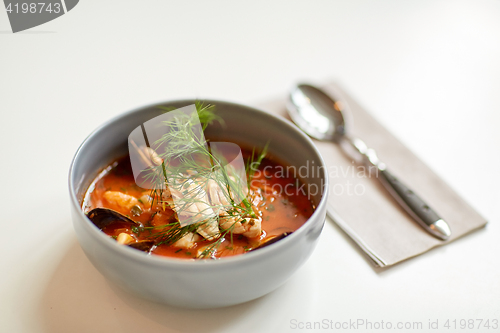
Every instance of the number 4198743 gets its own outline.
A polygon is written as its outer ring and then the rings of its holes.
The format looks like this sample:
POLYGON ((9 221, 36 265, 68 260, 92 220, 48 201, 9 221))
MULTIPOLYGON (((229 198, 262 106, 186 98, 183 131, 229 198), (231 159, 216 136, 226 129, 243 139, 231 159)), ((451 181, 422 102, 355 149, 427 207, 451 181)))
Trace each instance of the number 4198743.
POLYGON ((477 329, 481 328, 492 329, 498 330, 499 324, 497 319, 488 320, 490 319, 485 320, 481 319, 471 319, 465 320, 467 319, 456 320, 458 319, 450 320, 449 319, 445 322, 444 327, 448 329, 477 329))
POLYGON ((61 3, 48 3, 46 6, 46 3, 20 3, 22 4, 17 3, 13 5, 10 2, 6 9, 7 13, 33 13, 31 14, 46 12, 51 13, 53 12, 57 14, 61 12, 61 3))

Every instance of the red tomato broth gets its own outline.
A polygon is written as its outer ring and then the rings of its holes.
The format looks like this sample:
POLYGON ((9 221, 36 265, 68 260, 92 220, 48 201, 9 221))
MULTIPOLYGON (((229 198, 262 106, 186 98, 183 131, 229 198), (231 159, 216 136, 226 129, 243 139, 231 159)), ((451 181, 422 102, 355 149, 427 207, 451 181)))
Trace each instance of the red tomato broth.
MULTIPOLYGON (((291 175, 282 172, 283 166, 271 157, 265 157, 253 177, 250 188, 262 194, 263 200, 258 203, 257 207, 262 219, 262 234, 255 238, 248 238, 242 235, 226 235, 225 239, 217 249, 215 257, 222 257, 242 254, 257 246, 268 239, 286 232, 293 232, 302 226, 312 214, 315 208, 309 199, 300 181, 291 175)), ((102 195, 107 191, 118 191, 138 198, 149 190, 141 188, 135 183, 128 155, 119 159, 112 164, 96 178, 88 190, 82 205, 84 213, 98 207, 102 207, 115 210, 146 226, 161 226, 175 221, 175 213, 168 208, 155 213, 154 209, 148 204, 144 205, 143 214, 133 217, 130 211, 107 201, 102 195)), ((185 249, 165 244, 158 245, 150 252, 156 255, 186 259, 195 259, 198 249, 213 243, 213 241, 207 241, 200 237, 193 248, 185 249)), ((122 232, 130 233, 136 240, 150 239, 148 230, 138 234, 131 232, 130 227, 116 221, 101 230, 108 235, 115 238, 122 232)), ((245 160, 252 154, 247 150, 243 149, 243 156, 245 160)))

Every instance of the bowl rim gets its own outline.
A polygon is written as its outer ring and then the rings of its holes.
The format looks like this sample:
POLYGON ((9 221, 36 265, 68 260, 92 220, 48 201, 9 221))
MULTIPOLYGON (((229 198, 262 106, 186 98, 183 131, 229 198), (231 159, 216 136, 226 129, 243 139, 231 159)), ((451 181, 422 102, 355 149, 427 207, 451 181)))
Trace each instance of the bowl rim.
POLYGON ((261 249, 243 254, 212 260, 181 259, 148 254, 120 245, 113 241, 95 226, 88 218, 81 208, 76 195, 73 177, 76 163, 90 139, 92 137, 109 126, 133 114, 161 105, 187 103, 186 105, 194 104, 197 99, 173 99, 140 106, 119 114, 106 121, 93 130, 82 142, 75 153, 71 162, 68 177, 68 185, 71 206, 76 211, 84 226, 91 233, 96 234, 96 239, 110 251, 115 252, 143 265, 164 266, 173 266, 188 269, 198 269, 202 267, 209 267, 213 268, 235 264, 247 261, 254 261, 266 256, 298 238, 301 234, 306 233, 311 221, 320 218, 320 212, 326 210, 329 188, 329 179, 325 162, 321 154, 311 138, 303 132, 289 120, 283 117, 255 107, 229 101, 213 99, 203 99, 203 101, 214 105, 223 104, 230 107, 241 108, 262 114, 282 123, 304 140, 318 157, 323 171, 323 192, 320 200, 311 216, 295 231, 290 235, 279 241, 261 249))

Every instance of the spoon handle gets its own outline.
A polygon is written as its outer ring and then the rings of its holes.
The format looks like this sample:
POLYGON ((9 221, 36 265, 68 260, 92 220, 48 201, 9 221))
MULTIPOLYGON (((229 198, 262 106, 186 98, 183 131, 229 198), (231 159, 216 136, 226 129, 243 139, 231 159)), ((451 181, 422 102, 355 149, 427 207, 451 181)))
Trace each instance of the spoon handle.
MULTIPOLYGON (((369 149, 363 141, 359 139, 346 137, 349 145, 352 148, 359 154, 365 163, 376 167, 376 171, 377 177, 388 191, 413 219, 417 222, 428 232, 434 236, 442 240, 447 240, 452 233, 447 223, 422 199, 407 186, 401 182, 387 170, 385 163, 381 162, 373 149, 369 149)), ((345 150, 345 145, 341 145, 343 146, 345 150)))
POLYGON ((388 171, 385 169, 378 172, 378 178, 388 191, 405 210, 427 231, 434 236, 442 240, 447 240, 451 234, 448 224, 428 205, 415 193, 388 171))

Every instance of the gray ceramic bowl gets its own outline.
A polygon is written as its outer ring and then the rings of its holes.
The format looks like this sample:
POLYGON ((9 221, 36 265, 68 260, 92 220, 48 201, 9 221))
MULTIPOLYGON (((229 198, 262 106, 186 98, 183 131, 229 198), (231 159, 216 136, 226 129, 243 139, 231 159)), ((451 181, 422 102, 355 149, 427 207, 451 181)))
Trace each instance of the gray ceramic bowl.
POLYGON ((237 104, 220 101, 205 101, 216 105, 218 114, 225 120, 226 128, 217 125, 209 126, 205 133, 208 138, 216 139, 261 147, 270 141, 269 151, 274 156, 288 165, 306 168, 315 165, 317 172, 303 180, 308 184, 322 190, 310 197, 317 208, 305 224, 291 235, 267 247, 238 256, 214 260, 193 261, 149 255, 125 246, 119 245, 94 226, 81 210, 82 198, 90 183, 100 170, 117 158, 127 153, 127 138, 131 131, 142 123, 162 113, 157 106, 162 105, 178 107, 194 104, 194 100, 181 100, 143 107, 121 115, 102 125, 85 140, 76 153, 70 169, 69 184, 73 222, 77 237, 84 252, 96 268, 108 279, 122 288, 148 299, 176 306, 192 308, 208 308, 232 305, 258 298, 278 288, 303 264, 313 251, 325 221, 328 180, 323 159, 311 140, 289 121, 260 110, 237 104))

